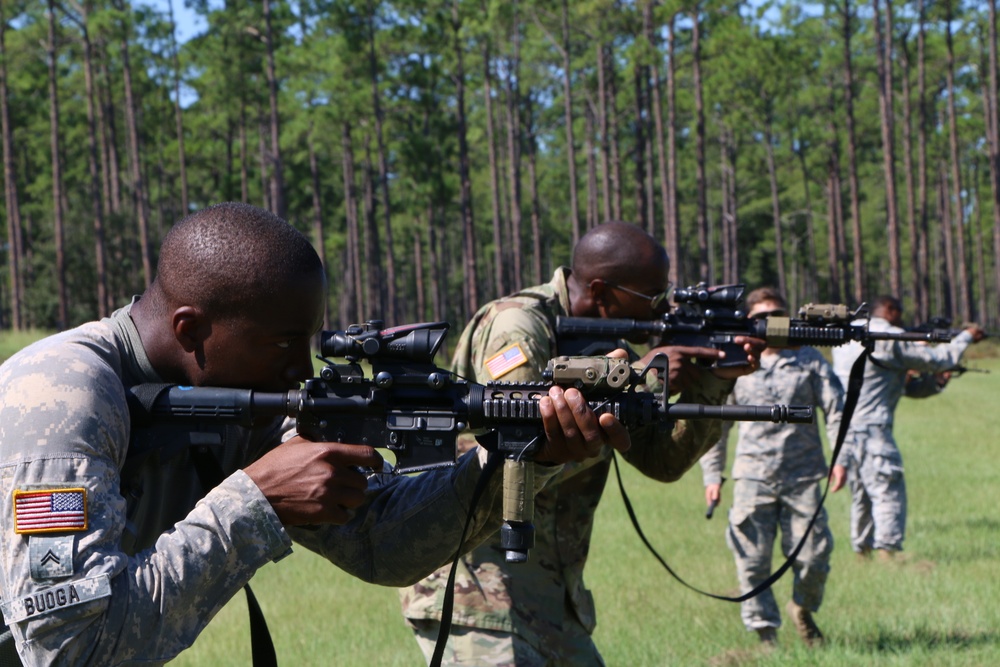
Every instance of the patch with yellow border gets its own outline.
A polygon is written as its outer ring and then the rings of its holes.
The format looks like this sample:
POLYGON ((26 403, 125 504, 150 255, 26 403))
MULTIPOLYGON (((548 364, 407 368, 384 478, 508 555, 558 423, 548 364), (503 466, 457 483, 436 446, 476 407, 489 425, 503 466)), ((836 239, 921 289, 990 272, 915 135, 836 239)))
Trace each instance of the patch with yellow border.
POLYGON ((13 490, 15 531, 19 534, 32 534, 86 530, 88 525, 86 501, 86 490, 82 488, 52 488, 47 489, 13 490))
POLYGON ((514 343, 490 358, 485 362, 485 366, 492 379, 496 380, 512 370, 527 363, 529 360, 518 343, 514 343))

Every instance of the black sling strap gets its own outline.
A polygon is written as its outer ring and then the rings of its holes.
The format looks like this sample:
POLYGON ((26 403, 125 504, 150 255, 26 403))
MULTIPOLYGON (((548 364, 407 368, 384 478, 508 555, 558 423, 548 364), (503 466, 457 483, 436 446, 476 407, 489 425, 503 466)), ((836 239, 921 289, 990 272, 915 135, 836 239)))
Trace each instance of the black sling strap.
MULTIPOLYGON (((732 602, 742 602, 758 595, 776 582, 794 563, 809 537, 814 525, 823 509, 829 489, 829 476, 818 506, 800 540, 781 566, 763 582, 750 591, 737 597, 724 596, 704 591, 686 582, 668 565, 647 539, 638 522, 633 506, 626 493, 622 481, 618 462, 616 455, 613 459, 617 479, 625 506, 634 527, 646 547, 675 580, 693 591, 715 599, 732 602)), ((863 351, 851 368, 841 421, 831 459, 831 465, 836 462, 843 446, 863 382, 865 364, 871 353, 871 347, 865 346, 863 351)))

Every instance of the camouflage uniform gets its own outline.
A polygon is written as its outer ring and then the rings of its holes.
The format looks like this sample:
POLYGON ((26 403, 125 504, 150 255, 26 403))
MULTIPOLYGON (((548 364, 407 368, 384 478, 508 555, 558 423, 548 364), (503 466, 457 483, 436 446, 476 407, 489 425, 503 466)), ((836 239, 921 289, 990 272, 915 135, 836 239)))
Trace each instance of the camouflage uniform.
MULTIPOLYGON (((508 565, 495 545, 483 545, 460 560, 456 582, 453 622, 457 627, 449 645, 449 664, 478 665, 589 665, 604 664, 590 637, 596 623, 594 602, 582 579, 589 547, 595 512, 609 474, 612 450, 608 447, 598 456, 581 463, 570 464, 535 497, 535 543, 527 563, 508 565)), ((568 269, 560 268, 548 283, 490 303, 479 310, 463 332, 454 357, 453 371, 478 382, 493 380, 486 363, 515 344, 524 356, 519 365, 495 379, 506 381, 537 381, 550 358, 557 355, 554 331, 555 316, 569 314, 569 299, 566 283, 568 269)), ((670 436, 656 434, 655 427, 631 430, 632 447, 623 457, 653 479, 672 482, 680 477, 717 438, 722 425, 716 420, 679 421, 670 436)), ((432 652, 447 581, 447 567, 400 593, 404 615, 413 627, 428 658, 432 652)), ((679 400, 716 405, 723 403, 733 385, 705 371, 701 385, 682 394, 679 400)))
MULTIPOLYGON (((844 447, 847 452, 848 482, 852 492, 851 523, 852 547, 856 553, 876 549, 900 551, 905 536, 906 498, 902 458, 892 433, 894 413, 901 396, 922 397, 938 393, 932 378, 925 377, 907 389, 909 370, 933 374, 956 366, 973 338, 964 331, 947 344, 932 345, 916 342, 894 341, 877 341, 871 357, 865 364, 863 384, 844 447)), ((834 370, 846 386, 852 365, 861 352, 861 345, 853 343, 833 349, 834 370)), ((881 318, 873 317, 869 326, 872 331, 904 331, 881 318)))
MULTIPOLYGON (((479 454, 468 454, 459 467, 413 477, 371 476, 367 500, 348 525, 285 529, 262 492, 241 469, 294 433, 279 419, 252 429, 208 423, 132 425, 123 387, 144 382, 162 382, 149 362, 127 307, 107 318, 46 339, 23 350, 0 367, 0 608, 16 639, 24 664, 162 664, 190 645, 213 616, 264 564, 288 555, 293 539, 366 581, 395 586, 407 585, 453 556, 482 463, 479 454), (192 468, 192 448, 204 448, 218 461, 225 479, 207 493, 192 468), (33 513, 18 503, 40 497, 52 502, 33 513), (37 527, 51 520, 63 529, 49 533, 37 527)), ((501 525, 499 474, 480 506, 469 547, 479 543, 501 525)), ((537 468, 542 478, 559 470, 537 468)))
MULTIPOLYGON (((767 422, 741 422, 733 469, 734 495, 726 541, 734 555, 742 594, 746 593, 767 579, 772 571, 772 555, 777 529, 781 528, 781 549, 786 556, 797 546, 819 505, 822 493, 821 482, 828 474, 818 424, 778 424, 767 422)), ((803 347, 761 356, 760 370, 737 380, 730 402, 739 405, 780 403, 818 405, 824 410, 828 438, 835 443, 843 406, 843 389, 831 366, 815 348, 803 347)), ((793 601, 807 610, 816 612, 821 604, 834 541, 823 508, 808 540, 793 565, 793 601)), ((781 617, 771 587, 741 604, 741 616, 748 631, 781 626, 781 617)), ((728 422, 721 439, 701 460, 704 484, 720 484, 726 461, 728 422)))

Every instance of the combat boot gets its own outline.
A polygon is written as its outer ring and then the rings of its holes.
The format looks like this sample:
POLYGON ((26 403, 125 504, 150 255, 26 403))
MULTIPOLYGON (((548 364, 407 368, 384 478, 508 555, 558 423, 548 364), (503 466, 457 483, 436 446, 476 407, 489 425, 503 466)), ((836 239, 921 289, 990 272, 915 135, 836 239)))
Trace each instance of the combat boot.
POLYGON ((776 628, 772 627, 757 628, 756 630, 762 646, 768 648, 772 648, 776 647, 778 642, 776 628))
POLYGON ((790 600, 786 609, 799 635, 806 644, 811 647, 818 646, 823 643, 824 638, 820 630, 813 619, 811 611, 797 605, 794 600, 790 600))

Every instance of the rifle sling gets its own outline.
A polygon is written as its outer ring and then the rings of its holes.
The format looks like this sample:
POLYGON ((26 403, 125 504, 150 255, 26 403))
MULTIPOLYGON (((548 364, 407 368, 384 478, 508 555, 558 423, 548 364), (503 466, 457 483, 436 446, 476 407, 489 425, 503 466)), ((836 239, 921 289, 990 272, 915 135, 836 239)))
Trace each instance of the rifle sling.
MULTIPOLYGON (((750 591, 737 597, 725 596, 704 591, 688 583, 673 570, 653 547, 641 529, 633 507, 624 489, 617 458, 613 456, 615 471, 623 501, 632 523, 640 538, 647 548, 673 578, 686 587, 700 594, 723 601, 740 602, 751 599, 769 588, 791 567, 804 545, 825 504, 830 482, 829 475, 819 504, 800 540, 781 566, 763 582, 750 591)), ((836 462, 846 438, 848 428, 858 400, 863 381, 865 363, 871 352, 871 346, 865 346, 863 351, 851 368, 841 421, 831 459, 831 466, 836 462)))
POLYGON ((484 492, 491 477, 504 461, 504 456, 495 452, 491 452, 476 485, 470 503, 470 507, 460 541, 450 568, 448 580, 442 605, 441 621, 433 655, 427 667, 441 667, 443 657, 450 631, 453 611, 455 582, 458 562, 462 554, 462 549, 478 504, 481 497, 484 492))

